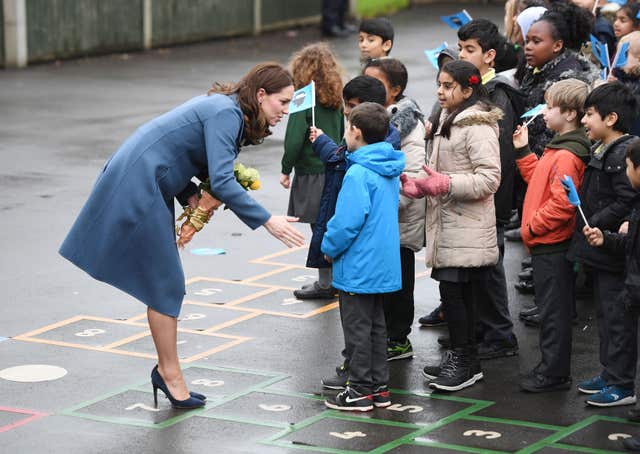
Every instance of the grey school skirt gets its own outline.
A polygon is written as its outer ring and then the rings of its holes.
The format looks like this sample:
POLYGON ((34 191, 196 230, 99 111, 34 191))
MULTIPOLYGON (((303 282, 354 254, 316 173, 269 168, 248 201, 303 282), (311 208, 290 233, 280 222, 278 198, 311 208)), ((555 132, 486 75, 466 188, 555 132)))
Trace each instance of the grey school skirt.
POLYGON ((299 217, 299 222, 312 224, 316 222, 320 206, 320 201, 325 179, 325 174, 294 175, 291 188, 287 215, 292 216, 299 217))

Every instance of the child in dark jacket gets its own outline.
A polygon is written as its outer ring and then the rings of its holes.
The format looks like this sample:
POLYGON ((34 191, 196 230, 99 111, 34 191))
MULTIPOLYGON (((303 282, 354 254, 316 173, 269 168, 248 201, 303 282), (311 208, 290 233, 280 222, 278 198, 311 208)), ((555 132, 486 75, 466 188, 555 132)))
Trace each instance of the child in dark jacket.
POLYGON ((389 116, 384 107, 375 103, 361 103, 350 112, 345 134, 348 150, 346 157, 348 167, 338 198, 334 215, 329 222, 322 243, 322 251, 333 264, 334 272, 333 285, 340 290, 340 310, 346 349, 349 360, 349 377, 345 390, 324 401, 327 407, 339 410, 369 411, 375 407, 387 407, 391 404, 388 386, 387 341, 383 304, 384 294, 399 290, 402 285, 400 266, 400 239, 398 225, 399 177, 405 164, 405 155, 384 140, 388 133, 389 116))
MULTIPOLYGON (((319 281, 294 292, 294 296, 299 299, 335 298, 336 291, 332 286, 331 264, 326 261, 321 252, 320 247, 327 223, 334 213, 338 194, 340 190, 346 169, 345 153, 346 149, 344 142, 339 145, 335 142, 319 128, 311 128, 310 140, 313 150, 325 165, 325 180, 320 201, 320 206, 317 218, 313 226, 313 231, 308 253, 306 266, 310 268, 317 268, 321 269, 319 281)), ((354 107, 363 102, 373 102, 384 105, 386 97, 386 91, 382 83, 373 77, 365 76, 358 76, 346 84, 343 90, 344 108, 344 113, 346 117, 354 107)), ((392 144, 396 150, 400 148, 400 137, 398 131, 390 127, 386 141, 392 144)))
MULTIPOLYGON (((637 192, 632 188, 625 172, 625 153, 628 146, 635 138, 627 134, 633 122, 638 106, 635 98, 628 88, 616 81, 599 86, 590 94, 585 103, 586 113, 582 122, 588 130, 590 139, 598 141, 593 147, 580 192, 582 208, 590 227, 596 227, 602 230, 616 231, 629 215, 632 203, 637 197, 637 192)), ((617 296, 624 283, 624 261, 602 249, 589 246, 584 235, 578 234, 583 231, 584 223, 580 217, 576 224, 576 231, 567 257, 591 268, 594 284, 594 295, 600 342, 600 362, 603 370, 599 375, 578 384, 578 390, 590 395, 586 400, 587 404, 601 407, 632 404, 636 402, 634 387, 636 365, 635 342, 629 336, 623 308, 619 307, 617 296)))
MULTIPOLYGON (((609 81, 618 80, 630 89, 640 104, 640 31, 635 31, 625 37, 624 41, 629 43, 626 63, 620 67, 613 68, 609 77, 609 81)), ((632 135, 640 137, 640 115, 636 115, 634 123, 629 132, 632 135)))
MULTIPOLYGON (((626 233, 616 233, 594 227, 590 228, 586 226, 582 229, 590 245, 594 247, 601 247, 618 256, 624 256, 626 269, 623 290, 617 295, 619 308, 626 314, 624 318, 629 337, 633 340, 630 346, 632 355, 637 352, 637 325, 640 312, 640 197, 635 197, 634 201, 631 206, 631 212, 626 233)), ((628 146, 625 154, 626 168, 626 174, 634 191, 640 191, 640 139, 634 139, 628 146)), ((629 450, 636 451, 640 450, 640 437, 634 437, 623 440, 624 447, 629 450)), ((629 418, 636 422, 640 421, 640 410, 636 408, 629 411, 629 418)), ((632 367, 635 369, 635 363, 632 367)))

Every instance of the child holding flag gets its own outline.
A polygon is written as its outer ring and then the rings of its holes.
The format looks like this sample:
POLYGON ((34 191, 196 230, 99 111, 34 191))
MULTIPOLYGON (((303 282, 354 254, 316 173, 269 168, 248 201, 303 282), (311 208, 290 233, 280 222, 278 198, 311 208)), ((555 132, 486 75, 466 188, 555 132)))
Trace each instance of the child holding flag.
POLYGON ((546 127, 557 133, 546 147, 540 158, 530 151, 527 125, 518 127, 513 136, 516 155, 516 163, 524 180, 528 185, 524 201, 521 230, 523 243, 531 251, 534 283, 536 290, 536 301, 540 309, 541 324, 539 338, 541 360, 519 384, 522 389, 529 392, 543 392, 569 389, 571 383, 570 368, 572 333, 572 316, 574 300, 574 279, 573 264, 565 258, 573 232, 575 221, 575 208, 569 203, 561 182, 564 175, 569 175, 579 188, 589 154, 590 141, 580 123, 584 102, 590 89, 586 83, 575 79, 566 79, 553 84, 546 92, 546 105, 543 115, 546 127))
MULTIPOLYGON (((638 105, 632 93, 618 81, 598 86, 585 101, 586 113, 582 121, 588 131, 589 138, 598 142, 592 148, 591 158, 585 171, 582 187, 579 192, 583 211, 589 226, 603 230, 616 231, 629 215, 633 203, 638 197, 638 193, 632 188, 625 172, 625 150, 636 139, 627 133, 635 118, 638 105)), ((620 305, 617 296, 624 284, 624 259, 603 249, 589 246, 584 235, 580 234, 585 226, 584 220, 578 219, 568 258, 591 268, 594 284, 594 296, 600 341, 600 362, 603 370, 596 376, 578 384, 578 391, 590 395, 586 400, 586 404, 600 407, 632 404, 636 402, 634 387, 636 365, 635 338, 631 334, 624 310, 620 305)))
MULTIPOLYGON (((341 94, 342 90, 341 71, 334 55, 325 43, 316 43, 305 47, 293 55, 290 65, 295 87, 297 91, 292 100, 293 108, 307 108, 289 115, 285 137, 280 184, 286 189, 290 189, 288 212, 290 216, 299 217, 299 222, 311 224, 312 231, 318 214, 322 189, 324 185, 325 164, 314 154, 311 143, 308 138, 310 126, 317 126, 323 129, 327 135, 335 140, 339 140, 344 132, 341 94), (311 97, 317 99, 316 105, 295 95, 301 92, 308 98, 308 94, 299 89, 312 84, 312 90, 311 97), (290 175, 292 170, 296 173, 291 183, 290 175)), ((331 285, 331 273, 325 268, 319 268, 319 277, 317 281, 303 288, 309 289, 315 298, 333 298, 336 294, 331 285)))

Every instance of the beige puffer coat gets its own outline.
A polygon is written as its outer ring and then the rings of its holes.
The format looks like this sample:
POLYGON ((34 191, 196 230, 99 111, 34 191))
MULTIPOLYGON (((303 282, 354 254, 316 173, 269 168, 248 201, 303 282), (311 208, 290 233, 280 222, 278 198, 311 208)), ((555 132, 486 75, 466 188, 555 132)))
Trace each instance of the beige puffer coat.
POLYGON ((500 161, 497 122, 503 114, 497 107, 489 110, 480 104, 476 104, 457 115, 451 128, 449 140, 440 134, 440 128, 447 114, 446 109, 442 112, 438 130, 429 144, 427 155, 427 165, 438 172, 450 175, 451 179, 449 193, 438 197, 427 197, 426 234, 426 265, 433 268, 454 267, 479 267, 497 264, 498 258, 494 196, 500 182, 500 161))
MULTIPOLYGON (((401 194, 399 204, 399 210, 398 215, 400 234, 400 245, 416 252, 422 249, 425 243, 425 224, 426 202, 425 198, 419 199, 411 199, 401 194)), ((404 138, 401 143, 401 149, 405 156, 405 167, 403 172, 407 174, 410 178, 423 177, 426 175, 422 167, 425 162, 426 153, 425 146, 425 128, 423 122, 418 122, 416 126, 411 133, 404 138)))

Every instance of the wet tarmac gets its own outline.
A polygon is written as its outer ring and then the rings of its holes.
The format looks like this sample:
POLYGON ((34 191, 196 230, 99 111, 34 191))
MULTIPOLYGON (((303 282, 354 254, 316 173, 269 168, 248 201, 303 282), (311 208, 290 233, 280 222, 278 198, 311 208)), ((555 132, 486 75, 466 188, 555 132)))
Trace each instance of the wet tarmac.
MULTIPOLYGON (((365 414, 343 414, 324 408, 319 378, 331 373, 340 360, 342 337, 336 301, 297 301, 290 291, 313 280, 316 271, 304 268, 306 249, 287 249, 261 229, 253 233, 228 211, 216 214, 214 219, 182 254, 188 291, 179 322, 179 352, 190 388, 209 396, 205 409, 189 412, 173 410, 163 398, 155 409, 148 376, 155 362, 144 306, 121 292, 97 282, 59 257, 56 251, 89 192, 104 161, 138 125, 204 91, 215 81, 236 80, 257 61, 270 60, 285 62, 292 51, 320 37, 317 29, 302 29, 131 54, 68 61, 0 72, 0 213, 2 220, 0 351, 0 453, 175 453, 390 452, 394 453, 511 452, 609 452, 622 450, 620 440, 629 435, 640 435, 640 426, 624 420, 628 408, 588 409, 576 390, 540 395, 523 394, 518 388, 518 378, 538 361, 536 330, 514 321, 520 345, 519 356, 483 362, 485 381, 456 394, 431 394, 419 373, 426 363, 438 363, 441 351, 435 339, 447 330, 418 327, 417 319, 438 305, 438 290, 425 269, 422 252, 417 254, 416 320, 411 337, 416 357, 390 363, 393 406, 365 414), (9 369, 28 365, 55 366, 25 369, 9 369), (206 255, 216 249, 224 249, 224 255, 206 255)), ((456 43, 455 34, 437 18, 454 10, 444 5, 418 8, 393 16, 397 37, 392 54, 406 63, 410 77, 408 92, 428 112, 435 98, 435 73, 422 52, 443 42, 456 43)), ((289 194, 277 184, 285 126, 280 124, 262 146, 244 149, 239 160, 260 170, 264 187, 253 195, 273 213, 285 213, 289 194)), ((580 299, 574 337, 572 372, 575 382, 598 373, 597 332, 590 303, 580 299)), ((509 281, 512 315, 531 304, 533 298, 517 294, 513 287, 525 251, 519 243, 507 243, 505 265, 509 281)), ((356 39, 332 42, 349 76, 356 75, 359 68, 356 39)), ((502 21, 501 7, 467 6, 472 16, 502 21)), ((310 238, 307 225, 298 226, 310 238)))

